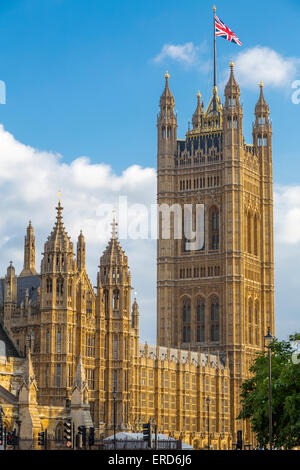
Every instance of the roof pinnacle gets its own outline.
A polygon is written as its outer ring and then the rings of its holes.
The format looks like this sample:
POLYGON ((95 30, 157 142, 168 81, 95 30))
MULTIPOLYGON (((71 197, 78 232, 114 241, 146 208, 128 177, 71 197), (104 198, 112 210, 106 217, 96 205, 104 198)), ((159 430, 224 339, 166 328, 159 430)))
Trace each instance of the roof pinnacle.
POLYGON ((113 212, 113 220, 111 224, 112 228, 112 239, 117 239, 117 227, 118 223, 116 221, 116 211, 114 207, 113 212))

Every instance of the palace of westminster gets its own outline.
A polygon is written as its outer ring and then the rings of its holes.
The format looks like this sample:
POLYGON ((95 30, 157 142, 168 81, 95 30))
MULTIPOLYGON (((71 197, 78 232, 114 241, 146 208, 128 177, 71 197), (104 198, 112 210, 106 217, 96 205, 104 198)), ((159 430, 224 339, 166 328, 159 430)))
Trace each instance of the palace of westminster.
POLYGON ((113 435, 114 423, 117 431, 138 432, 149 419, 155 420, 159 432, 182 440, 198 448, 229 449, 236 440, 237 431, 242 429, 244 442, 255 443, 248 423, 237 419, 240 409, 240 389, 242 381, 249 376, 249 367, 256 353, 263 350, 263 338, 269 326, 274 335, 273 194, 272 171, 272 128, 261 82, 252 131, 253 144, 246 144, 243 135, 243 110, 240 100, 240 90, 234 76, 234 64, 230 63, 230 76, 225 88, 225 100, 223 105, 215 86, 206 110, 199 92, 195 111, 185 139, 177 139, 177 117, 174 111, 174 98, 169 87, 169 74, 165 74, 165 87, 160 99, 160 109, 157 119, 158 150, 157 157, 157 203, 170 206, 170 214, 174 205, 204 204, 204 245, 196 249, 188 250, 186 237, 176 240, 171 216, 171 236, 167 239, 161 236, 163 219, 158 217, 157 270, 157 345, 141 344, 139 340, 139 309, 136 299, 131 299, 131 276, 127 258, 119 243, 115 218, 112 224, 112 235, 101 258, 95 290, 86 272, 84 235, 80 232, 75 250, 63 223, 63 208, 59 200, 54 226, 44 245, 40 273, 36 271, 34 229, 30 221, 25 238, 23 270, 18 276, 11 261, 4 277, 0 278, 0 403, 4 411, 3 424, 9 430, 18 429, 21 444, 32 441, 35 449, 38 433, 46 429, 53 448, 64 448, 63 423, 71 417, 76 429, 80 425, 95 427, 95 439, 113 435))

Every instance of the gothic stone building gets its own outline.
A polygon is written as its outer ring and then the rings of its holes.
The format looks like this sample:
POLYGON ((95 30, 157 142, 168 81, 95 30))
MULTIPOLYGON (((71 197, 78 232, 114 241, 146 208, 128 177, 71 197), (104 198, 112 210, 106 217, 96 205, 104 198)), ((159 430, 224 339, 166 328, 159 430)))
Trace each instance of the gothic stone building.
MULTIPOLYGON (((240 92, 234 77, 232 63, 230 77, 225 89, 225 104, 223 108, 216 88, 205 112, 199 93, 197 107, 193 117, 193 128, 187 132, 185 140, 177 140, 177 121, 174 112, 174 99, 170 91, 167 75, 158 118, 158 203, 182 207, 186 204, 204 204, 204 243, 189 250, 187 238, 175 239, 173 218, 169 238, 162 237, 163 221, 160 217, 157 261, 158 281, 157 346, 139 343, 139 310, 136 300, 131 301, 131 276, 126 255, 120 246, 114 220, 111 238, 100 260, 96 291, 92 285, 85 268, 85 241, 82 232, 78 237, 76 252, 63 224, 62 207, 58 202, 55 226, 45 243, 40 274, 35 269, 35 232, 30 221, 25 238, 24 268, 18 277, 11 261, 4 278, 0 279, 0 403, 5 411, 4 424, 8 429, 18 428, 23 448, 36 447, 38 432, 47 429, 52 448, 63 447, 63 423, 68 417, 72 417, 76 430, 78 425, 95 426, 96 437, 112 435, 114 427, 114 402, 117 431, 140 431, 143 423, 155 419, 159 432, 180 438, 198 448, 228 449, 236 439, 236 430, 243 429, 245 442, 253 442, 249 425, 238 421, 240 384, 248 374, 249 365, 255 354, 263 349, 263 337, 269 325, 274 333, 271 125, 262 87, 256 108, 253 129, 253 145, 246 145, 243 138, 240 92)), ((195 210, 191 209, 191 219, 195 221, 195 210)))

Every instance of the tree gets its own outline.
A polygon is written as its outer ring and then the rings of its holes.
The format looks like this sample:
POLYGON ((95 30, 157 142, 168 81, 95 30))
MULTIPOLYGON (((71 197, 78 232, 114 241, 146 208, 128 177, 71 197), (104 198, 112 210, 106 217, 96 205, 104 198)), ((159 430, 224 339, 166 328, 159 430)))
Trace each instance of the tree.
MULTIPOLYGON (((294 349, 291 343, 300 340, 300 334, 290 335, 289 341, 279 341, 274 339, 270 346, 271 350, 271 371, 272 383, 271 387, 272 397, 273 446, 279 448, 290 449, 300 445, 300 362, 296 360, 300 355, 295 354, 294 349)), ((241 389, 241 401, 242 409, 237 419, 249 419, 253 431, 256 435, 259 442, 262 446, 266 447, 269 441, 269 430, 268 367, 268 356, 266 352, 258 354, 250 370, 252 377, 243 382, 241 389)))

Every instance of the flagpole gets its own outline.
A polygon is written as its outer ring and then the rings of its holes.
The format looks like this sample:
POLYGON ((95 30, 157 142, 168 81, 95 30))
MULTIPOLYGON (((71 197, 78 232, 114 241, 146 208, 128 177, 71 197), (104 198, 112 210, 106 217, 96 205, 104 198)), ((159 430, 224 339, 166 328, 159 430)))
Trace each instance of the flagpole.
POLYGON ((216 8, 214 5, 213 10, 213 22, 214 40, 214 89, 216 86, 216 42, 215 25, 215 16, 216 8))

